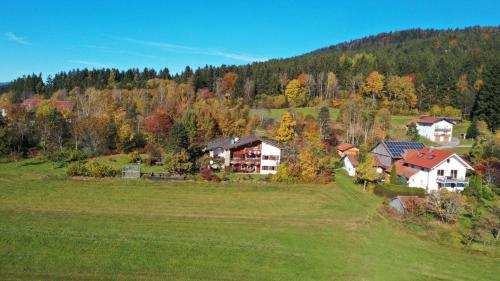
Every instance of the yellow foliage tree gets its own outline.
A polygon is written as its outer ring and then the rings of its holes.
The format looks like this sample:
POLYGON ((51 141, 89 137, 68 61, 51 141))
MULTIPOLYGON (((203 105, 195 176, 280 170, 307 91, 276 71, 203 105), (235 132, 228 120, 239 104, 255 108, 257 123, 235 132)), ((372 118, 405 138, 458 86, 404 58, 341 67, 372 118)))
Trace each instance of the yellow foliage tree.
POLYGON ((299 157, 300 170, 302 180, 306 182, 310 182, 316 180, 316 177, 318 173, 319 169, 318 159, 317 158, 309 148, 304 148, 300 153, 298 159, 299 157))
POLYGON ((296 123, 292 116, 291 112, 286 112, 282 117, 281 123, 279 128, 275 136, 275 139, 280 142, 285 143, 289 143, 294 137, 295 133, 296 123))
POLYGON ((403 112, 415 108, 417 101, 417 97, 415 93, 415 88, 414 84, 411 79, 407 76, 401 77, 396 75, 390 77, 387 84, 387 88, 392 101, 392 108, 394 111, 403 112))
POLYGON ((366 190, 366 187, 369 182, 374 182, 380 177, 375 168, 373 164, 374 164, 374 160, 372 155, 368 153, 365 157, 364 161, 356 168, 356 176, 357 180, 363 184, 363 189, 366 190))
POLYGON ((362 88, 362 91, 365 95, 370 96, 375 99, 376 98, 382 98, 383 96, 384 82, 385 77, 377 71, 374 71, 370 73, 366 79, 365 83, 362 88))
POLYGON ((287 85, 285 91, 285 95, 287 98, 289 103, 293 106, 304 106, 307 100, 307 90, 304 85, 300 83, 301 82, 297 79, 292 79, 287 85))

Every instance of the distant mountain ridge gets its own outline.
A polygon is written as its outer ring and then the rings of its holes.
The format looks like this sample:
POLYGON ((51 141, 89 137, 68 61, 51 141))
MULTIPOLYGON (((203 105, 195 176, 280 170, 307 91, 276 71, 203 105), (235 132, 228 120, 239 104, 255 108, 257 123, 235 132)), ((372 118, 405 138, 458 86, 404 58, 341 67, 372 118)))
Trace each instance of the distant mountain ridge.
POLYGON ((16 79, 6 87, 0 87, 0 93, 9 90, 15 93, 17 102, 36 93, 49 97, 56 91, 63 89, 70 90, 75 87, 86 88, 93 87, 98 89, 113 88, 145 88, 148 80, 153 78, 172 79, 179 83, 191 83, 196 91, 200 89, 216 92, 220 87, 224 75, 230 72, 238 74, 232 97, 244 97, 250 103, 259 104, 268 96, 278 95, 282 94, 287 82, 305 73, 310 81, 309 94, 311 99, 324 95, 328 73, 334 73, 336 78, 336 98, 361 87, 369 73, 377 71, 387 78, 393 75, 412 76, 418 98, 417 109, 428 110, 433 104, 450 105, 459 108, 464 112, 469 112, 474 104, 475 92, 481 83, 485 67, 498 64, 500 59, 500 26, 492 27, 473 26, 468 28, 439 30, 433 29, 411 29, 393 32, 387 32, 329 46, 295 57, 275 59, 243 65, 206 66, 195 70, 188 67, 181 73, 171 76, 167 68, 158 72, 152 69, 140 70, 136 68, 126 70, 108 69, 79 69, 58 73, 45 82, 41 76, 33 74, 16 79), (458 89, 457 84, 461 78, 462 89, 458 89), (460 94, 461 98, 455 98, 460 94))
POLYGON ((374 35, 367 36, 362 38, 340 43, 321 48, 305 54, 306 55, 329 52, 332 51, 341 51, 358 50, 371 47, 380 47, 396 43, 400 43, 415 40, 421 40, 438 37, 439 36, 445 36, 454 35, 458 33, 465 32, 478 33, 486 31, 499 34, 500 30, 500 25, 495 27, 488 27, 474 26, 461 29, 458 28, 454 29, 420 29, 420 28, 389 32, 384 32, 374 35))

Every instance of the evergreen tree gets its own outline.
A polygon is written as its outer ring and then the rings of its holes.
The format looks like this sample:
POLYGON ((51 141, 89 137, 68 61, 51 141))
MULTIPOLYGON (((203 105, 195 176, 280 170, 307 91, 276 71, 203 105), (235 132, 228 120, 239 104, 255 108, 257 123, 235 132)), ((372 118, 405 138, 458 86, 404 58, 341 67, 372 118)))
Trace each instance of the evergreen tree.
POLYGON ((189 138, 187 130, 185 128, 184 124, 176 122, 172 127, 169 136, 168 141, 168 145, 170 149, 176 152, 178 152, 182 150, 188 149, 189 145, 189 138))
POLYGON ((480 134, 479 131, 478 127, 477 120, 478 119, 474 118, 471 123, 468 129, 467 130, 466 134, 466 138, 471 139, 475 139, 480 134))
POLYGON ((483 82, 484 82, 479 91, 477 97, 473 112, 473 118, 486 121, 490 130, 494 132, 499 128, 500 124, 500 61, 488 66, 484 74, 483 82))
POLYGON ((393 184, 398 184, 398 177, 397 173, 396 166, 393 164, 391 168, 390 179, 390 183, 393 184))
POLYGON ((330 124, 330 115, 328 107, 322 106, 318 114, 317 121, 317 122, 319 126, 321 139, 324 141, 328 139, 331 131, 330 124))

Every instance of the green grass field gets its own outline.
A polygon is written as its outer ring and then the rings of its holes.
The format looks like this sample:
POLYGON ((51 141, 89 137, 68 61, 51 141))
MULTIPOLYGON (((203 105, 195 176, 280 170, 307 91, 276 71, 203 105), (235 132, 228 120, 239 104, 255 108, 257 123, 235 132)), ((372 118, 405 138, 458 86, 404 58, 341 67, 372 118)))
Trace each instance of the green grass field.
MULTIPOLYGON (((256 116, 266 118, 279 120, 284 113, 290 109, 287 108, 283 108, 279 109, 252 109, 250 113, 252 116, 256 116)), ((320 107, 303 107, 295 109, 306 117, 307 115, 311 115, 317 118, 318 112, 319 114, 320 107)), ((336 120, 339 110, 334 108, 329 108, 330 116, 332 120, 336 120)))
POLYGON ((7 280, 250 280, 496 280, 500 274, 500 255, 498 251, 487 254, 467 252, 458 246, 449 246, 416 236, 406 228, 382 215, 380 208, 382 199, 372 194, 364 192, 347 177, 338 177, 337 183, 325 186, 227 183, 216 184, 197 182, 160 182, 141 180, 104 179, 100 180, 72 180, 64 177, 64 169, 40 161, 26 160, 18 162, 0 164, 0 280, 7 280))

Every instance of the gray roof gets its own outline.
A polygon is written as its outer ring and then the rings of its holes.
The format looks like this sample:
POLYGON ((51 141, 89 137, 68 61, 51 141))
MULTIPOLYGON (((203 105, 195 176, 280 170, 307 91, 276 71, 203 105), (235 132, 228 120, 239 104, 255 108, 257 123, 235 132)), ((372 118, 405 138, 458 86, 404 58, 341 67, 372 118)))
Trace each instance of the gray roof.
POLYGON ((242 137, 237 140, 237 142, 235 137, 217 139, 212 141, 208 142, 205 148, 206 151, 210 151, 219 148, 225 149, 230 149, 258 141, 264 142, 273 146, 280 147, 278 142, 274 140, 263 137, 259 137, 250 135, 248 136, 242 137))

